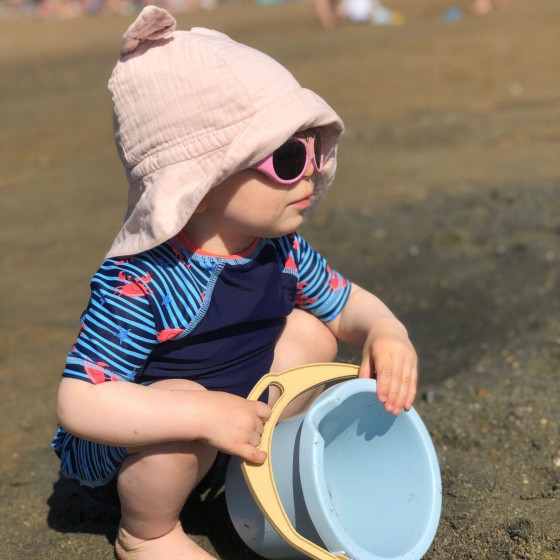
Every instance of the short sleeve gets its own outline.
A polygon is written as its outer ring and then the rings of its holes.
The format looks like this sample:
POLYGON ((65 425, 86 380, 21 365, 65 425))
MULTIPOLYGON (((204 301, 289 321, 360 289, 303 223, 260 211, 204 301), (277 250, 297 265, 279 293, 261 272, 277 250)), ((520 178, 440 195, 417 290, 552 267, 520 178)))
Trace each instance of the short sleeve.
POLYGON ((325 258, 315 251, 303 237, 296 233, 293 237, 292 246, 292 252, 298 275, 296 306, 310 312, 325 322, 333 321, 341 312, 348 298, 350 291, 350 282, 338 272, 330 268, 325 258))
POLYGON ((152 303, 154 289, 151 283, 151 276, 132 262, 107 260, 100 268, 91 281, 91 296, 86 310, 82 315, 80 332, 76 342, 68 356, 63 376, 80 379, 96 384, 107 381, 134 380, 144 367, 149 355, 158 342, 158 337, 152 303))

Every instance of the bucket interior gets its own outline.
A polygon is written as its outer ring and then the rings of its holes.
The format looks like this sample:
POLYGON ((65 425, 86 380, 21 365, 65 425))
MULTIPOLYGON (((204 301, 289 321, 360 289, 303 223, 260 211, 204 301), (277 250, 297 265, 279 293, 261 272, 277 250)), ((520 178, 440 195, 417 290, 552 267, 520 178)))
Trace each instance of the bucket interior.
POLYGON ((393 558, 405 556, 424 538, 434 520, 435 480, 433 458, 426 443, 427 433, 423 434, 416 423, 421 421, 414 411, 396 417, 385 411, 373 391, 363 391, 350 396, 325 415, 318 424, 316 437, 319 445, 324 442, 322 471, 317 492, 328 492, 329 508, 335 515, 328 516, 335 524, 327 530, 336 532, 339 542, 346 543, 353 541, 363 558, 366 551, 374 558, 393 558))

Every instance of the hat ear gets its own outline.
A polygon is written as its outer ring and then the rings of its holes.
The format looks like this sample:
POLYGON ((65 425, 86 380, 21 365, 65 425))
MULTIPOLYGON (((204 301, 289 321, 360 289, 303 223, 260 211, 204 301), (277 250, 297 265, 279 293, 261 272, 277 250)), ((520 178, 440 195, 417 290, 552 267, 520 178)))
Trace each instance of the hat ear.
POLYGON ((132 52, 141 43, 147 40, 153 41, 164 38, 169 37, 176 28, 176 19, 164 9, 151 5, 143 9, 135 21, 124 34, 121 49, 121 54, 124 55, 132 52))

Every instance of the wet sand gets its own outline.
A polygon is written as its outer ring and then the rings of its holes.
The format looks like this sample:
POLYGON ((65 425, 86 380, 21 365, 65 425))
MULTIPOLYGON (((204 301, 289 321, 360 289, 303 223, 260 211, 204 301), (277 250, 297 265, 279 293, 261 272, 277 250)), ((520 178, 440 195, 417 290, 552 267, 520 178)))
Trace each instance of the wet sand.
MULTIPOLYGON (((475 17, 466 10, 458 23, 446 23, 441 14, 451 5, 440 0, 386 2, 406 14, 405 26, 395 28, 345 26, 328 33, 318 26, 309 2, 264 6, 242 1, 205 12, 177 16, 180 29, 198 25, 217 28, 278 58, 305 85, 317 91, 341 114, 348 128, 341 144, 337 183, 302 231, 338 270, 383 298, 406 324, 420 356, 422 378, 416 408, 430 431, 439 457, 443 479, 443 509, 439 531, 425 559, 560 560, 560 297, 558 285, 560 250, 559 82, 556 59, 560 8, 556 0, 510 1, 509 9, 475 17)), ((126 184, 113 143, 107 80, 117 57, 120 37, 133 17, 104 17, 54 22, 27 20, 0 22, 0 145, 0 232, 2 243, 0 370, 3 380, 0 441, 0 551, 1 559, 110 559, 119 512, 104 512, 58 476, 57 460, 48 446, 56 425, 55 394, 65 356, 77 333, 79 316, 87 301, 89 280, 119 227, 124 211, 126 184)), ((192 504, 184 518, 186 529, 213 554, 225 560, 253 559, 229 526, 222 495, 192 504)), ((356 362, 357 354, 343 347, 340 358, 356 362)))

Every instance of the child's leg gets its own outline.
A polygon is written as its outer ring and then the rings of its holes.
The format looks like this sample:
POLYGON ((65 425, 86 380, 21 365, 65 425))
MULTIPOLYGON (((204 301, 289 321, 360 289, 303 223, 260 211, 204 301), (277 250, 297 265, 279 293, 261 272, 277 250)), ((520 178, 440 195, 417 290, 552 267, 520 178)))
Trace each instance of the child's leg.
POLYGON ((337 22, 337 18, 332 4, 332 0, 314 0, 314 5, 316 13, 322 26, 328 29, 333 28, 337 22))
MULTIPOLYGON (((216 451, 198 442, 169 442, 156 445, 135 448, 123 464, 119 473, 118 484, 122 516, 116 546, 119 559, 150 560, 174 560, 187 557, 191 560, 211 560, 211 556, 197 546, 183 531, 179 521, 179 515, 189 495, 211 466, 216 456, 216 451)), ((325 325, 309 313, 297 309, 287 318, 287 323, 276 345, 274 361, 270 371, 279 371, 310 363, 334 361, 337 351, 337 341, 325 325)), ((314 389, 302 395, 287 407, 283 416, 287 417, 306 409, 322 389, 314 389)), ((180 390, 202 388, 194 383, 184 380, 161 381, 157 385, 180 390)), ((278 397, 277 389, 270 387, 271 403, 278 397)))
MULTIPOLYGON (((179 519, 180 513, 190 493, 209 470, 216 456, 215 450, 199 442, 170 442, 134 448, 120 470, 118 480, 118 489, 121 502, 121 520, 116 545, 117 556, 122 560, 133 558, 137 560, 173 560, 187 557, 193 560, 208 560, 213 558, 199 547, 183 532, 179 519)), ((153 385, 163 386, 180 390, 200 388, 197 384, 184 380, 166 380, 153 385)))
MULTIPOLYGON (((337 354, 338 346, 336 338, 324 323, 309 313, 295 308, 292 313, 288 316, 286 325, 276 345, 274 359, 271 369, 272 372, 280 372, 291 368, 314 363, 333 362, 337 354)), ((319 387, 308 391, 295 399, 287 406, 280 419, 292 416, 307 409, 323 388, 319 387)), ((270 387, 269 394, 269 404, 273 404, 279 398, 279 390, 275 387, 270 387)))
POLYGON ((491 0, 474 0, 473 3, 472 8, 474 13, 480 15, 488 13, 492 8, 492 5, 491 0))

